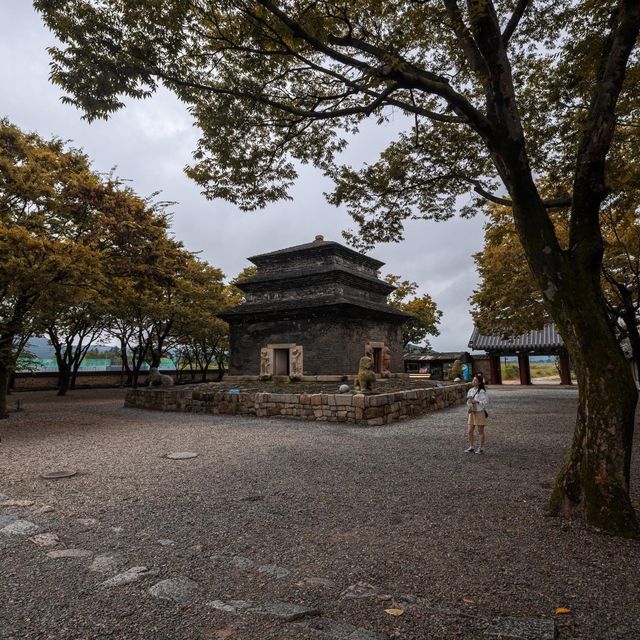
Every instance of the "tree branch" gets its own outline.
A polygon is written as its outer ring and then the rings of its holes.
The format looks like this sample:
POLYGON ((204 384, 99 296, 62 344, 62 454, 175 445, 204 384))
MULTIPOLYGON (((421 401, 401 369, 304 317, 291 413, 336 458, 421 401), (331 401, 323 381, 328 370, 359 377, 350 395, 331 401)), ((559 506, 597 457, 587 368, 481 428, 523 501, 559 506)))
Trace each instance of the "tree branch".
MULTIPOLYGON (((480 180, 461 174, 455 174, 453 177, 457 178, 472 185, 475 192, 487 200, 503 206, 512 207, 514 203, 509 199, 500 197, 493 194, 485 189, 480 180)), ((571 197, 559 197, 546 200, 542 202, 543 206, 547 209, 567 207, 571 205, 571 197)))
POLYGON ((515 31, 522 17, 526 10, 530 0, 519 0, 519 1, 513 12, 513 13, 502 34, 502 39, 505 47, 506 47, 511 37, 515 31))
POLYGON ((599 216, 600 206, 607 193, 605 181, 605 161, 611 145, 616 123, 615 111, 624 80, 628 61, 640 31, 640 0, 622 0, 611 15, 611 30, 604 47, 600 70, 594 90, 584 132, 578 149, 573 189, 574 198, 570 229, 570 245, 575 246, 580 240, 588 252, 603 250, 599 228, 599 216))
POLYGON ((486 63, 470 31, 464 21, 457 0, 444 0, 447 13, 451 21, 451 26, 466 57, 473 71, 486 77, 488 74, 486 63))

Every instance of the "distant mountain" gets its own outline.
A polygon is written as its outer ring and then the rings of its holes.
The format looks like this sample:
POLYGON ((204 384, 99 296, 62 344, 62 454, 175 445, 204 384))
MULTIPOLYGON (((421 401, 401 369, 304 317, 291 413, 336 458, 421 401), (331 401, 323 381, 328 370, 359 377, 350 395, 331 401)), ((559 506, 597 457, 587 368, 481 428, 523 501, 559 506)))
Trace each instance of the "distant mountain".
POLYGON ((46 338, 32 337, 29 340, 25 349, 39 359, 44 359, 55 358, 55 353, 53 347, 51 346, 46 338))
MULTIPOLYGON (((28 342, 26 349, 38 359, 50 359, 55 358, 55 353, 53 347, 49 344, 48 339, 41 337, 31 337, 28 342)), ((107 345, 95 344, 91 346, 91 350, 99 352, 107 352, 114 348, 115 345, 107 345)))

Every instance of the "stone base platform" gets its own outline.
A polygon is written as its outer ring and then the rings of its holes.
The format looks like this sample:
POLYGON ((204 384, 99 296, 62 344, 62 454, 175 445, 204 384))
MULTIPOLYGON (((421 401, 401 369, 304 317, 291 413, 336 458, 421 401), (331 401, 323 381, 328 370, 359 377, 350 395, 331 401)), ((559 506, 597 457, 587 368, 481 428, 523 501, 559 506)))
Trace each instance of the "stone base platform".
POLYGON ((192 386, 161 388, 141 388, 128 390, 125 399, 125 407, 167 411, 221 415, 246 415, 260 417, 282 417, 309 420, 353 423, 368 426, 377 426, 439 410, 451 406, 464 404, 470 383, 463 383, 444 386, 376 394, 280 393, 211 391, 197 385, 192 386))

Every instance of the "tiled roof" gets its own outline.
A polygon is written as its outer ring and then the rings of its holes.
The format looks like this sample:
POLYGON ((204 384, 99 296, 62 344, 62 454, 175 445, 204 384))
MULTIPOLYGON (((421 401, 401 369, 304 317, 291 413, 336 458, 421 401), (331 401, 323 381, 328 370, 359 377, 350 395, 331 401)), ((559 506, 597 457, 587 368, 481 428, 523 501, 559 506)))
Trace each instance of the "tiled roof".
POLYGON ((477 350, 509 352, 514 352, 520 350, 530 350, 528 351, 557 349, 564 348, 564 343, 561 337, 558 333, 554 324, 551 323, 544 326, 542 329, 530 331, 518 336, 507 337, 500 335, 487 335, 481 334, 475 326, 468 345, 470 349, 477 350))
POLYGON ((329 312, 335 313, 336 308, 340 307, 343 311, 347 308, 353 309, 358 313, 371 313, 397 319, 402 322, 410 319, 409 315, 386 304, 380 304, 369 300, 345 297, 321 296, 315 298, 308 298, 252 303, 244 303, 228 311, 216 315, 227 321, 249 315, 276 314, 284 314, 316 309, 325 309, 329 312))
POLYGON ((245 285, 252 285, 258 283, 277 283, 281 281, 296 280, 296 279, 307 280, 313 277, 318 276, 327 275, 337 277, 341 275, 353 278, 370 284, 381 290, 386 295, 397 288, 393 285, 385 281, 378 278, 359 271, 349 269, 341 265, 322 265, 297 269, 293 269, 276 272, 259 272, 240 281, 235 283, 237 287, 243 290, 250 289, 245 285))
POLYGON ((340 253, 353 259, 367 263, 373 268, 377 269, 384 265, 385 263, 333 241, 325 241, 321 236, 317 236, 313 242, 307 243, 249 257, 248 259, 255 264, 267 259, 272 258, 284 257, 289 254, 302 253, 309 251, 315 251, 319 249, 325 249, 340 253))
POLYGON ((469 356, 468 352, 434 352, 426 354, 422 354, 414 352, 405 352, 403 356, 405 360, 424 361, 431 361, 452 360, 464 358, 465 356, 469 356))

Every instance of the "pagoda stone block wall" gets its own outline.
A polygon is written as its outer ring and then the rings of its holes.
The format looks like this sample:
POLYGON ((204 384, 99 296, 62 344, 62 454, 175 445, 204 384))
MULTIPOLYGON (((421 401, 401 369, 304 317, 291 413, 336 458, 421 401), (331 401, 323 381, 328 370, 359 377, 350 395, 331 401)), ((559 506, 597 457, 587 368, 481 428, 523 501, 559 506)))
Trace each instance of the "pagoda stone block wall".
MULTIPOLYGON (((388 345, 402 344, 401 326, 374 319, 358 319, 322 317, 283 318, 276 321, 256 322, 231 326, 231 342, 233 346, 229 370, 229 375, 261 375, 261 348, 281 344, 286 337, 287 343, 302 345, 302 376, 314 376, 330 374, 357 374, 359 359, 364 355, 367 342, 379 342, 388 345)), ((402 350, 390 349, 390 372, 403 372, 402 350)))

